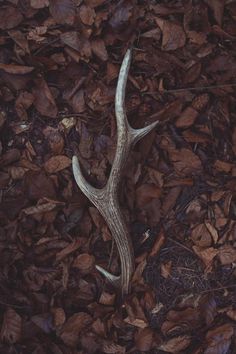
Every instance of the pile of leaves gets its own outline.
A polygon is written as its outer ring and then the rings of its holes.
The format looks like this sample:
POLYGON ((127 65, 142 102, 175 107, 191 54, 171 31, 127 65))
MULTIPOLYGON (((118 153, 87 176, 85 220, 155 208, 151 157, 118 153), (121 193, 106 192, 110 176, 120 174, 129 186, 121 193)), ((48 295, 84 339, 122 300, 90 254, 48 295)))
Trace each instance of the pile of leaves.
POLYGON ((140 353, 233 354, 236 346, 236 285, 236 169, 235 165, 236 143, 236 61, 235 52, 236 30, 236 2, 232 0, 205 0, 201 1, 179 0, 146 1, 138 0, 11 0, 1 1, 0 14, 0 197, 0 352, 5 354, 16 353, 91 354, 140 353), (116 145, 116 125, 114 111, 114 97, 119 70, 125 51, 133 46, 133 56, 127 88, 126 105, 129 122, 134 127, 142 127, 158 119, 160 123, 156 130, 143 139, 131 153, 120 191, 120 202, 130 230, 135 250, 136 269, 133 277, 131 294, 123 300, 95 269, 95 263, 107 268, 119 273, 119 259, 108 228, 98 212, 77 187, 72 174, 71 158, 74 154, 78 156, 87 179, 96 187, 103 187, 109 175, 116 145))

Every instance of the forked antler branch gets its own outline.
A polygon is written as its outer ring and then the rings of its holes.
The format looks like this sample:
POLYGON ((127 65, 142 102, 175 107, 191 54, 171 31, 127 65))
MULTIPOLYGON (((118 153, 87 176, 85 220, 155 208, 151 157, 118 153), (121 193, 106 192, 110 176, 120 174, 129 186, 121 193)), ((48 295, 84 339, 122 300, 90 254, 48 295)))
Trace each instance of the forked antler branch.
POLYGON ((133 249, 128 229, 120 208, 118 198, 118 189, 125 164, 132 146, 140 139, 150 132, 158 123, 158 121, 153 123, 148 126, 141 129, 133 129, 129 124, 126 115, 124 106, 125 102, 125 92, 128 75, 131 59, 131 51, 129 48, 123 60, 120 71, 117 85, 115 101, 115 111, 117 123, 117 146, 114 160, 109 178, 105 187, 101 189, 95 188, 88 183, 83 176, 81 170, 77 157, 73 156, 72 164, 74 176, 78 186, 91 202, 95 205, 106 221, 117 246, 120 258, 121 266, 121 275, 118 277, 111 274, 99 266, 97 268, 107 279, 115 285, 121 287, 123 296, 129 292, 130 282, 134 268, 134 256, 133 249))

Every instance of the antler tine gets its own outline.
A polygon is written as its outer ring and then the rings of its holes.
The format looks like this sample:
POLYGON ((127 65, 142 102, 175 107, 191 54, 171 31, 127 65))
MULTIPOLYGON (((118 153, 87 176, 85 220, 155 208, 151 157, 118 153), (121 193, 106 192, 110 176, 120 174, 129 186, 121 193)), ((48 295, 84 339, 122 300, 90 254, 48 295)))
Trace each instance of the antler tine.
POLYGON ((130 283, 134 268, 134 258, 133 249, 128 229, 120 208, 118 198, 118 189, 123 169, 127 160, 131 147, 140 139, 153 129, 159 122, 155 122, 141 129, 133 129, 128 122, 125 111, 125 92, 128 75, 131 59, 131 49, 128 49, 123 60, 120 71, 117 85, 115 101, 115 111, 117 123, 117 144, 116 151, 110 175, 107 183, 105 187, 101 189, 97 189, 91 186, 85 179, 82 174, 77 157, 74 156, 72 161, 74 177, 79 187, 90 200, 98 209, 104 218, 116 243, 120 258, 121 266, 121 273, 120 277, 111 274, 99 266, 95 266, 110 282, 116 286, 121 286, 122 295, 129 293, 130 283))

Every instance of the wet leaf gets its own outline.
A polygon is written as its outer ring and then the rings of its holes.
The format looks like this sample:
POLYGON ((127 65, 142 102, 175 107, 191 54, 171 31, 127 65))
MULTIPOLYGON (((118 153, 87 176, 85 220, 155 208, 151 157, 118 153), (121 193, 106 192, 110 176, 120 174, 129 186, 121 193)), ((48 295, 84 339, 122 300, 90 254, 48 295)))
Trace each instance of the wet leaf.
POLYGON ((11 308, 8 308, 5 312, 3 318, 3 319, 0 336, 2 341, 10 344, 15 343, 19 341, 21 337, 22 325, 22 320, 21 318, 15 310, 11 308))
POLYGON ((46 171, 47 172, 51 174, 54 173, 61 171, 67 168, 71 165, 71 159, 64 155, 58 155, 52 157, 48 160, 45 162, 44 167, 46 171))

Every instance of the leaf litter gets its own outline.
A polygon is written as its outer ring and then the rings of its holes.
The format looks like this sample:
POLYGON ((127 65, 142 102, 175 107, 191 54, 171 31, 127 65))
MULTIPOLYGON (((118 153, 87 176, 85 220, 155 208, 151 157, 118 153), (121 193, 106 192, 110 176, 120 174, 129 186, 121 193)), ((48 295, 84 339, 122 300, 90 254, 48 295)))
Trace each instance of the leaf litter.
POLYGON ((234 1, 162 1, 158 2, 88 0, 75 2, 70 0, 3 1, 0 11, 0 163, 0 254, 0 308, 0 351, 4 353, 122 353, 178 353, 233 354, 235 349, 236 292, 235 287, 236 241, 236 177, 235 76, 236 64, 234 52, 236 11, 234 1), (116 145, 116 125, 114 117, 114 99, 118 72, 125 50, 133 45, 133 56, 126 94, 126 105, 129 122, 134 127, 140 127, 159 119, 160 123, 157 130, 141 141, 131 154, 120 190, 120 201, 125 218, 129 226, 135 252, 136 266, 129 296, 122 301, 117 291, 102 278, 94 266, 98 264, 119 274, 119 259, 108 228, 101 216, 78 189, 72 176, 71 159, 74 154, 78 155, 87 179, 95 186, 102 187, 108 178, 116 145))

